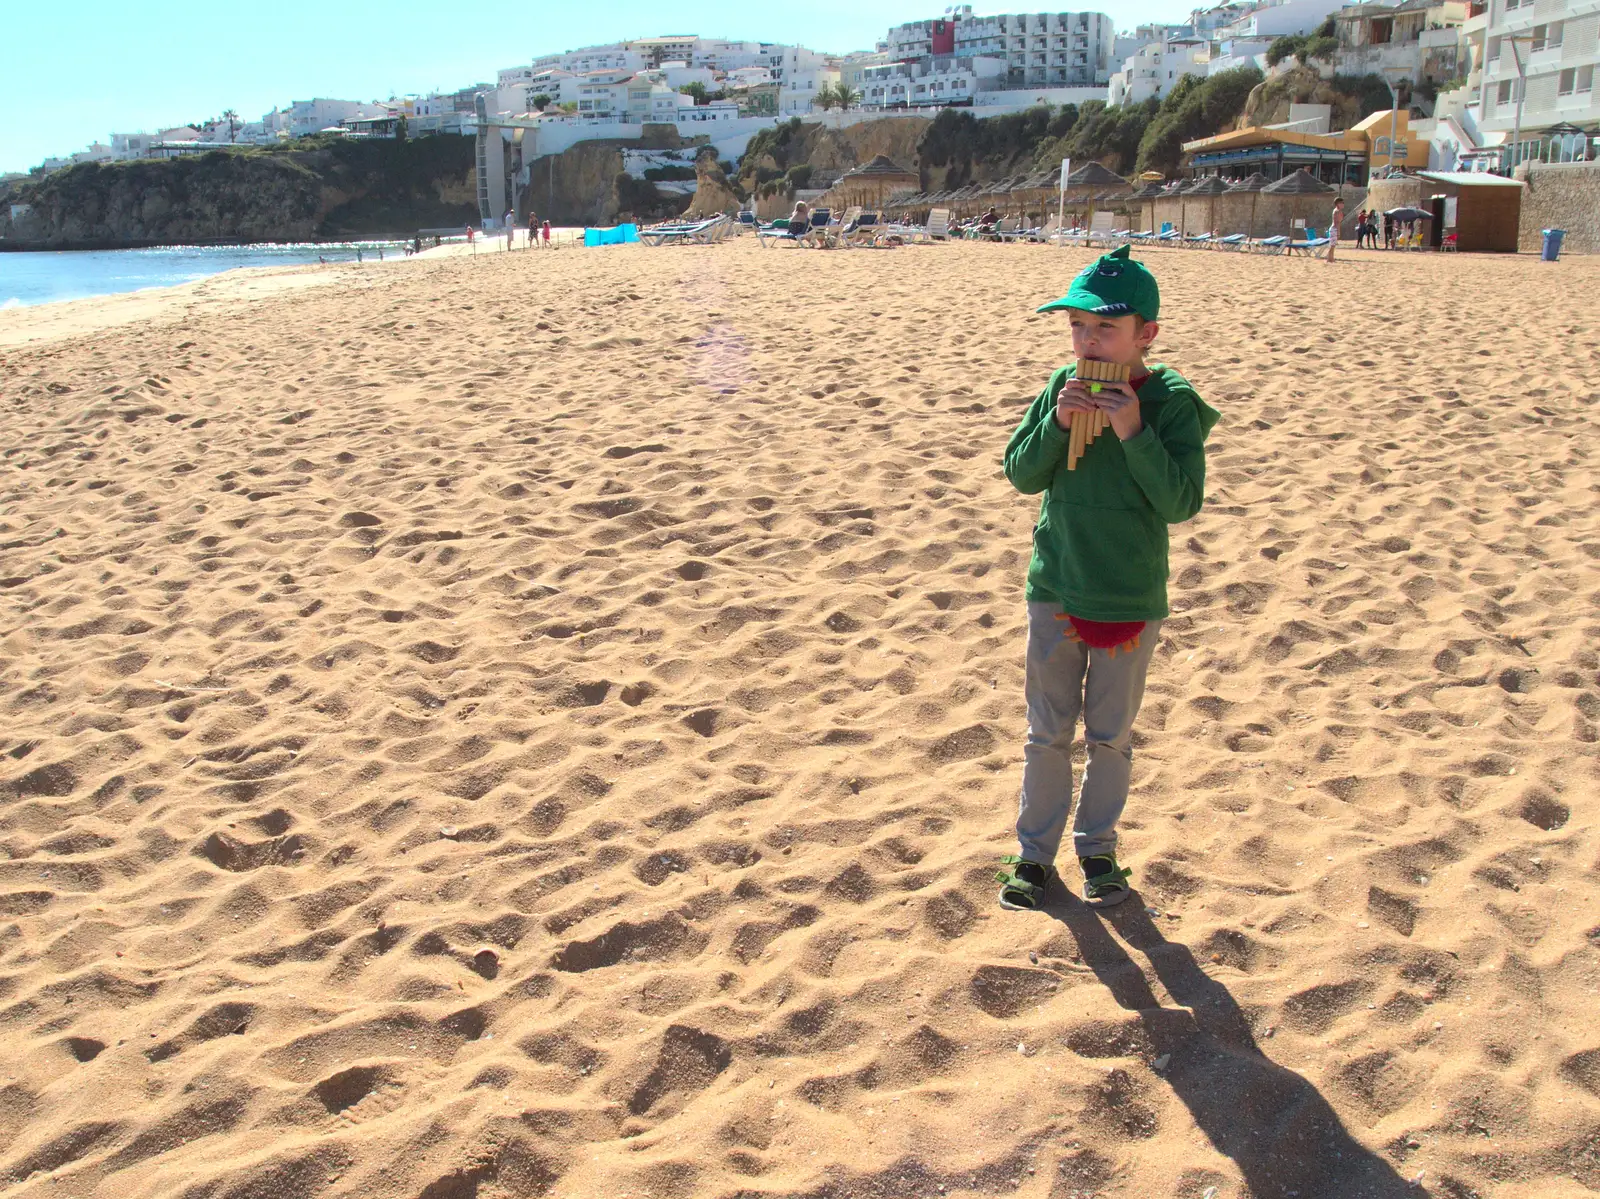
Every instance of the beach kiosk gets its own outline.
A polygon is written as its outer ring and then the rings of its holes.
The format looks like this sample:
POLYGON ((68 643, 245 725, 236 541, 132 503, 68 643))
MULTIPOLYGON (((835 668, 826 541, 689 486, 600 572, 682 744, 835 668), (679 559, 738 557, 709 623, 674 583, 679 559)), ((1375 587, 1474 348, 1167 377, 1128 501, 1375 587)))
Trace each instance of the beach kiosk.
POLYGON ((1424 205, 1432 210, 1430 241, 1435 248, 1443 248, 1446 239, 1453 234, 1455 239, 1450 245, 1461 252, 1498 252, 1513 253, 1517 251, 1523 182, 1487 173, 1468 172, 1419 171, 1418 176, 1423 181, 1424 205))

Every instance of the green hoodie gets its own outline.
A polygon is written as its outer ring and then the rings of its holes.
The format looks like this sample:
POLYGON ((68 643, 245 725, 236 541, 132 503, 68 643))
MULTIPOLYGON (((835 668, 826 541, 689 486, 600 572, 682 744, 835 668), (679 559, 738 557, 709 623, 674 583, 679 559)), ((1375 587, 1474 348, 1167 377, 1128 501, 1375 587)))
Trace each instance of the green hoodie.
POLYGON ((1053 419, 1058 392, 1076 367, 1059 368, 1029 410, 1006 446, 1003 464, 1008 478, 1022 494, 1045 493, 1034 535, 1034 550, 1027 577, 1026 600, 1058 603, 1071 615, 1099 621, 1157 620, 1167 617, 1168 525, 1191 519, 1203 505, 1206 436, 1220 417, 1174 369, 1157 366, 1137 390, 1143 430, 1125 442, 1108 428, 1088 447, 1072 472, 1065 467, 1069 436, 1053 419))

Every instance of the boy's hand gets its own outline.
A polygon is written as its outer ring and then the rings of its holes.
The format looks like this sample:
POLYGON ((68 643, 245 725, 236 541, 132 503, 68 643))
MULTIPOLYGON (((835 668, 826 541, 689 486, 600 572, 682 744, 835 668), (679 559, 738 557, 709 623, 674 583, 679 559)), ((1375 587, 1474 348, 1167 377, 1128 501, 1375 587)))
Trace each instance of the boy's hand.
POLYGON ((1120 440, 1128 440, 1138 435, 1143 429, 1138 396, 1127 382, 1107 382, 1100 384, 1100 390, 1091 397, 1094 405, 1107 412, 1111 427, 1120 440))
POLYGON ((1058 393, 1054 417, 1059 428, 1064 431, 1069 429, 1072 412, 1090 412, 1099 407, 1086 382, 1075 378, 1067 379, 1058 393))

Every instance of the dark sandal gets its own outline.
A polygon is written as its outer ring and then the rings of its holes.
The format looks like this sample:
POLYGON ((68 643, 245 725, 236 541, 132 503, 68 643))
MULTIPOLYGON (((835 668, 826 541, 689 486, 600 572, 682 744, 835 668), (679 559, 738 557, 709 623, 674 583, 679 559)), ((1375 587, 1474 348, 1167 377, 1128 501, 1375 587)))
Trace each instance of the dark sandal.
POLYGON ((1131 875, 1131 869, 1118 866, 1114 855, 1096 855, 1079 859, 1085 878, 1082 895, 1086 904, 1097 907, 1115 906, 1127 898, 1132 893, 1126 881, 1131 875))
POLYGON ((1027 860, 1015 855, 1006 855, 1001 859, 1002 865, 1008 868, 997 873, 996 878, 1002 885, 999 894, 1000 907, 1010 910, 1037 910, 1044 905, 1049 884, 1056 874, 1053 866, 1027 860))

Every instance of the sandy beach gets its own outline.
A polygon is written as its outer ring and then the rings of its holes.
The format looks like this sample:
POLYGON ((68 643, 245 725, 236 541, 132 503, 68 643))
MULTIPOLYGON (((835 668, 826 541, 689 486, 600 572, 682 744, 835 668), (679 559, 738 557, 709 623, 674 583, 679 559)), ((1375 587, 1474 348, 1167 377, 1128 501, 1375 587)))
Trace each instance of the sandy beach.
POLYGON ((1172 533, 1171 600, 1139 724, 1122 851, 1140 898, 1102 916, 1065 897, 1036 914, 998 909, 992 872, 1012 839, 1023 735, 1024 576, 1037 500, 1014 493, 998 466, 1005 439, 1071 343, 1065 321, 1032 308, 1065 292, 1086 251, 967 243, 872 252, 763 249, 750 236, 719 246, 443 256, 211 281, 165 292, 0 314, 0 1194, 19 1199, 286 1199, 1156 1197, 1183 1199, 1562 1199, 1600 1192, 1600 841, 1594 824, 1600 706, 1600 521, 1596 521, 1600 260, 1347 253, 1338 264, 1154 249, 1165 311, 1158 352, 1219 409, 1205 511, 1172 533))

